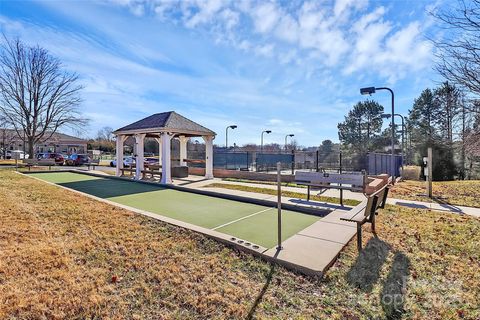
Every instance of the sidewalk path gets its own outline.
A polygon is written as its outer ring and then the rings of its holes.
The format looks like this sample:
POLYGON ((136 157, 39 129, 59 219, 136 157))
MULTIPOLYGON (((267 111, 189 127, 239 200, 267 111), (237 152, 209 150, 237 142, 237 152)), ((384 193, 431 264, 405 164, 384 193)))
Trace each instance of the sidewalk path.
MULTIPOLYGON (((228 194, 232 194, 261 199, 276 201, 276 196, 268 195, 259 193, 219 188, 209 188, 208 185, 214 183, 220 183, 224 184, 245 186, 259 188, 272 189, 276 190, 276 185, 263 184, 251 182, 246 183, 240 182, 227 181, 217 178, 210 180, 201 180, 190 183, 183 186, 191 188, 215 191, 228 194)), ((388 204, 420 209, 432 210, 437 211, 471 215, 480 218, 480 208, 461 206, 431 202, 426 202, 418 201, 390 198, 386 200, 388 204)), ((342 208, 338 205, 323 202, 311 201, 306 201, 306 199, 291 198, 287 197, 282 197, 282 202, 302 206, 314 207, 332 209, 337 209, 342 208)), ((345 199, 350 199, 362 201, 366 198, 362 193, 357 193, 345 190, 343 195, 345 199)), ((307 188, 281 186, 283 191, 290 191, 307 195, 307 188)), ((330 197, 339 197, 339 190, 329 189, 319 195, 330 197)), ((311 194, 317 194, 314 190, 311 194)), ((346 206, 347 210, 350 207, 346 206)))
POLYGON ((461 214, 465 214, 473 216, 480 218, 480 208, 453 205, 449 204, 445 204, 425 202, 409 200, 389 198, 387 200, 387 204, 402 206, 413 208, 430 210, 437 211, 454 213, 461 214))
MULTIPOLYGON (((238 182, 223 180, 219 178, 216 178, 212 180, 205 180, 185 185, 187 187, 198 188, 207 186, 213 183, 220 183, 224 184, 245 186, 250 187, 270 189, 276 190, 277 186, 273 184, 265 184, 250 182, 238 182)), ((363 194, 359 193, 352 192, 348 190, 343 190, 343 199, 349 199, 363 201, 365 198, 363 194)), ((317 195, 321 196, 332 197, 339 198, 339 190, 333 189, 327 189, 317 195)), ((307 188, 297 187, 292 187, 282 186, 282 191, 289 191, 298 193, 307 194, 307 188)), ((318 190, 312 190, 311 193, 313 195, 318 193, 318 190)))

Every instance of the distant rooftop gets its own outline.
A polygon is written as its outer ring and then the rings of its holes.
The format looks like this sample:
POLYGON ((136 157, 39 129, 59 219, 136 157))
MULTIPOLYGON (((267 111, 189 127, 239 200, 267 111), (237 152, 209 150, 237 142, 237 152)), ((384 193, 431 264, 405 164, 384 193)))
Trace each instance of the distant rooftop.
MULTIPOLYGON (((50 134, 52 133, 47 131, 44 135, 43 140, 47 139, 46 140, 50 142, 56 142, 54 141, 61 142, 82 143, 87 143, 87 140, 80 138, 57 132, 52 135, 50 134)), ((5 130, 5 134, 9 137, 13 138, 13 140, 22 140, 23 138, 23 131, 20 131, 20 136, 15 129, 0 129, 0 132, 4 132, 2 131, 5 130)))
POLYGON ((183 134, 187 136, 210 136, 215 135, 215 132, 173 111, 168 111, 170 112, 157 113, 123 127, 114 131, 115 134, 123 134, 148 133, 170 132, 174 133, 183 134))

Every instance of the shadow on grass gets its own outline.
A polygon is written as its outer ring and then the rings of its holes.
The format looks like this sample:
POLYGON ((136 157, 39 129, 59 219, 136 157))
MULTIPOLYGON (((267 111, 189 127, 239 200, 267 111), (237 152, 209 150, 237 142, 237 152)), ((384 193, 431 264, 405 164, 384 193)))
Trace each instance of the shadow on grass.
POLYGON ((391 247, 383 241, 373 236, 369 241, 364 249, 359 254, 354 264, 348 272, 346 276, 349 284, 358 288, 364 292, 371 292, 375 283, 377 283, 380 276, 380 269, 385 262, 391 247))
MULTIPOLYGON (((272 280, 274 272, 275 272, 275 264, 272 263, 270 269, 270 270, 266 278, 266 281, 262 289, 259 294, 256 298, 246 318, 247 320, 251 320, 252 319, 259 304, 263 298, 264 295, 268 289, 272 280)), ((277 249, 276 254, 272 257, 277 258, 281 251, 277 249)))
POLYGON ((272 264, 269 272, 266 278, 266 281, 262 289, 256 298, 246 318, 248 320, 254 319, 254 315, 256 310, 264 295, 268 289, 272 280, 274 272, 275 272, 275 264, 272 264))
POLYGON ((410 271, 410 259, 401 252, 396 252, 393 261, 392 266, 384 284, 382 291, 380 295, 382 308, 384 311, 387 319, 400 319, 404 313, 405 293, 406 285, 410 271))
POLYGON ((95 179, 93 180, 77 181, 73 182, 59 183, 59 185, 95 196, 102 198, 108 198, 155 191, 165 190, 165 188, 133 182, 108 179, 95 179))
POLYGON ((458 206, 454 205, 453 205, 449 203, 443 199, 437 197, 433 197, 432 200, 437 203, 441 205, 445 210, 448 210, 453 212, 462 214, 463 212, 458 206))

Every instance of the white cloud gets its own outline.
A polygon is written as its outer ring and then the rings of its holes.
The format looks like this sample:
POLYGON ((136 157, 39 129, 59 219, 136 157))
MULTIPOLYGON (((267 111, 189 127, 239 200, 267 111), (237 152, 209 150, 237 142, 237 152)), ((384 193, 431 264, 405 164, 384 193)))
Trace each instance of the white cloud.
POLYGON ((130 9, 135 16, 139 17, 144 15, 145 13, 145 8, 143 4, 141 4, 131 5, 130 9))
POLYGON ((266 44, 264 45, 263 45, 256 47, 255 52, 256 54, 267 57, 271 57, 273 54, 274 49, 274 45, 272 44, 266 44))
POLYGON ((217 13, 223 6, 223 0, 198 0, 194 1, 194 5, 191 7, 195 7, 198 11, 198 12, 194 14, 191 18, 186 20, 185 25, 190 28, 193 28, 199 24, 207 23, 210 22, 217 13))
POLYGON ((266 33, 271 31, 276 25, 280 19, 281 15, 277 7, 274 3, 263 3, 254 8, 251 12, 251 15, 253 19, 255 30, 260 33, 266 33))
POLYGON ((268 124, 273 125, 280 125, 284 124, 284 121, 280 119, 270 119, 268 122, 268 124))
POLYGON ((292 43, 298 41, 299 33, 299 27, 297 21, 290 16, 288 15, 284 15, 280 20, 280 21, 275 31, 277 36, 281 39, 292 43))
POLYGON ((240 19, 240 15, 239 13, 227 8, 221 12, 221 16, 225 23, 226 29, 229 30, 238 25, 240 19))
POLYGON ((274 58, 283 65, 303 63, 306 73, 309 64, 314 63, 326 68, 338 68, 346 75, 353 75, 363 71, 376 72, 387 79, 394 81, 403 77, 411 70, 418 70, 423 67, 431 54, 431 47, 417 35, 423 27, 419 21, 410 22, 411 26, 402 27, 386 17, 387 9, 374 2, 375 6, 369 6, 368 0, 350 0, 306 1, 294 6, 285 6, 280 2, 271 1, 265 2, 255 2, 247 1, 233 2, 218 0, 154 0, 150 2, 143 0, 112 0, 132 10, 137 6, 142 8, 153 7, 157 15, 164 20, 182 24, 189 29, 205 28, 211 32, 216 43, 225 43, 246 52, 250 52, 269 58, 274 58), (409 49, 417 61, 406 61, 409 55, 404 53, 409 49), (396 67, 388 66, 389 63, 398 63, 396 67))
POLYGON ((336 0, 334 6, 334 14, 337 18, 338 17, 347 12, 351 9, 355 10, 359 10, 363 9, 367 6, 368 2, 368 0, 336 0))
POLYGON ((279 53, 279 62, 282 64, 288 64, 292 62, 298 62, 299 60, 297 54, 297 50, 293 49, 292 49, 287 52, 283 53, 279 53))

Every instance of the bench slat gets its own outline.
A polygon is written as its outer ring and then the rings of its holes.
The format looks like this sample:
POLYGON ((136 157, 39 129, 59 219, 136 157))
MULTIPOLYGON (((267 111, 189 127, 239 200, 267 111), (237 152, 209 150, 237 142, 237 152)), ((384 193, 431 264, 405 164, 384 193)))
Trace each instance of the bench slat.
POLYGON ((45 159, 41 160, 33 159, 24 159, 24 164, 31 165, 43 165, 48 166, 55 165, 55 160, 53 159, 45 159))
POLYGON ((294 182, 300 185, 305 185, 313 187, 324 188, 328 188, 344 190, 359 191, 363 191, 365 186, 366 180, 366 175, 354 174, 328 173, 316 172, 305 172, 299 171, 295 173, 295 180, 294 182))
POLYGON ((317 184, 320 183, 329 183, 346 184, 354 186, 363 186, 365 183, 365 176, 362 174, 328 173, 316 172, 305 172, 299 171, 295 173, 295 180, 302 181, 306 181, 317 184))
POLYGON ((363 188, 358 186, 345 186, 335 185, 320 183, 314 183, 299 181, 295 180, 294 183, 299 185, 303 185, 307 186, 316 187, 320 189, 325 188, 340 189, 344 190, 359 191, 363 191, 363 188))
POLYGON ((361 213, 364 213, 366 208, 368 204, 368 199, 363 200, 360 204, 356 206, 348 212, 351 214, 349 218, 341 218, 341 220, 350 221, 351 221, 363 220, 365 217, 365 215, 361 213))

